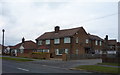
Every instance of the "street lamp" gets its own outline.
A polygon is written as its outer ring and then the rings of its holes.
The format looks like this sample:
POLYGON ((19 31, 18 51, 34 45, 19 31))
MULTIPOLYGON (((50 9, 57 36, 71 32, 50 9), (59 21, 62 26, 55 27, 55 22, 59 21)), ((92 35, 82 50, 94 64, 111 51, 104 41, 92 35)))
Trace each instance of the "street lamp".
POLYGON ((2 54, 4 50, 4 34, 5 30, 3 28, 2 33, 3 31, 2 43, 2 54))

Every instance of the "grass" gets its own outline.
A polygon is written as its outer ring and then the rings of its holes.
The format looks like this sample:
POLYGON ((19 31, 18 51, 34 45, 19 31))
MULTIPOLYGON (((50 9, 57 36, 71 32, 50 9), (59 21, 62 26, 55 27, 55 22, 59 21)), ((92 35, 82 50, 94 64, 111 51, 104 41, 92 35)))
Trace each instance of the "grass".
POLYGON ((103 65, 107 65, 116 66, 120 66, 120 63, 99 63, 97 64, 103 65))
MULTIPOLYGON (((90 71, 94 72, 107 73, 120 73, 120 71, 118 71, 118 68, 110 67, 106 67, 95 65, 80 65, 82 66, 75 67, 75 69, 80 70, 82 70, 80 69, 90 71)), ((119 67, 119 69, 120 69, 120 68, 119 67)))
POLYGON ((28 61, 34 61, 30 59, 17 58, 5 57, 0 57, 0 58, 8 60, 12 60, 25 62, 28 61))

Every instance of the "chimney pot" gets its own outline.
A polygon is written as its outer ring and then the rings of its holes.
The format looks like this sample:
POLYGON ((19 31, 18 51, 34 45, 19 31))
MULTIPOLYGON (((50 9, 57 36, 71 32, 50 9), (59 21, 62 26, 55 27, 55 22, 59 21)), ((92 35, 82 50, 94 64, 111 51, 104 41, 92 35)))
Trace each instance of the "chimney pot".
POLYGON ((60 29, 59 25, 58 27, 57 25, 55 28, 55 33, 58 33, 60 29))
POLYGON ((23 37, 22 39, 22 43, 24 43, 25 42, 25 38, 23 37))
POLYGON ((106 35, 105 40, 108 40, 108 35, 106 35))

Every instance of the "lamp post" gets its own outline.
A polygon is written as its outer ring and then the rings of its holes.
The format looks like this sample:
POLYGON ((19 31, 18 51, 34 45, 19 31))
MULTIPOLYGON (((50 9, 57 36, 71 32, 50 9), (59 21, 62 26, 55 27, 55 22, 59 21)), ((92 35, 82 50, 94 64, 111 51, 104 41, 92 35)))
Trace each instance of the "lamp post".
POLYGON ((4 34, 5 30, 3 28, 2 33, 3 31, 2 43, 2 54, 4 50, 4 34))

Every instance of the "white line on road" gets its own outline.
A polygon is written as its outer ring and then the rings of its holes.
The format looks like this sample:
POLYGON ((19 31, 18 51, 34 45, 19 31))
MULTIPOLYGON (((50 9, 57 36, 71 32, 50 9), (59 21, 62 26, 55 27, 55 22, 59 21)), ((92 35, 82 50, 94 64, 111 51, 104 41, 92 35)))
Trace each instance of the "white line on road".
POLYGON ((69 70, 66 68, 57 67, 53 66, 43 65, 42 66, 50 67, 51 68, 55 68, 62 69, 69 70))
POLYGON ((17 68, 17 69, 25 71, 29 71, 29 70, 21 68, 17 68))

